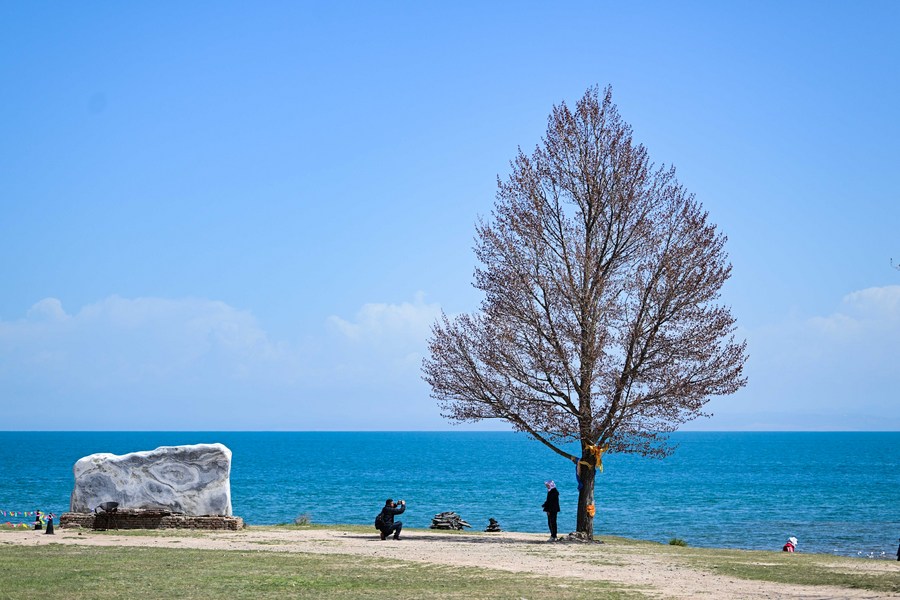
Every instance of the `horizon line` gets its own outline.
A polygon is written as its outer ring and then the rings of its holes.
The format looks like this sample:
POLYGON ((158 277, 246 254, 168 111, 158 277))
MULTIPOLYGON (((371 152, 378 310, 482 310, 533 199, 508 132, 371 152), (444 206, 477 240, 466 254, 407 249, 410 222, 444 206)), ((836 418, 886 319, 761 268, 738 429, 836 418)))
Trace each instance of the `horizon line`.
MULTIPOLYGON (((511 433, 529 435, 528 433, 509 430, 425 430, 364 430, 320 429, 293 430, 281 429, 220 429, 216 430, 192 429, 174 429, 168 430, 158 429, 119 429, 115 430, 105 429, 66 429, 34 430, 0 429, 0 433, 480 433, 511 433)), ((794 433, 900 433, 897 429, 870 430, 806 429, 791 430, 785 429, 774 429, 770 430, 677 430, 669 433, 794 433)))

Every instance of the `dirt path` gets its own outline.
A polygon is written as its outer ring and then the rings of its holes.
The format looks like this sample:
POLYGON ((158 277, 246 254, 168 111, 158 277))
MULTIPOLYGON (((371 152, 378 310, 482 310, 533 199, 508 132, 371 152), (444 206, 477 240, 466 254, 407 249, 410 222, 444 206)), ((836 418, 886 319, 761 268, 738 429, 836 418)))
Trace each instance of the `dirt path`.
MULTIPOLYGON (((896 598, 900 596, 869 591, 834 587, 789 585, 739 579, 706 573, 684 564, 675 557, 647 552, 629 545, 560 543, 549 544, 538 534, 505 533, 490 535, 449 534, 426 531, 411 531, 400 541, 380 541, 377 536, 334 528, 309 530, 247 530, 236 532, 196 533, 149 535, 99 535, 89 531, 59 530, 53 537, 30 531, 4 533, 0 541, 27 545, 52 543, 113 546, 134 546, 343 554, 397 559, 444 565, 478 567, 558 577, 588 578, 619 583, 658 598, 831 599, 896 598)), ((900 578, 900 565, 886 561, 847 560, 847 570, 896 572, 900 578)))

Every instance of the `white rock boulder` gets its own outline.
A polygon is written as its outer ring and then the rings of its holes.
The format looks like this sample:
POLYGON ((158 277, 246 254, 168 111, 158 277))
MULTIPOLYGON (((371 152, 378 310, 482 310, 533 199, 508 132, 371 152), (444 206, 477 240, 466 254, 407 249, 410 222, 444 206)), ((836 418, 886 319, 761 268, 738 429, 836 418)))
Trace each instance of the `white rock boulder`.
POLYGON ((195 516, 213 515, 232 516, 230 489, 231 451, 223 444, 198 444, 194 445, 160 447, 155 450, 136 452, 119 456, 107 453, 93 454, 80 459, 74 465, 75 484, 71 497, 70 508, 71 512, 91 512, 102 503, 110 501, 119 503, 119 509, 163 509, 195 516))

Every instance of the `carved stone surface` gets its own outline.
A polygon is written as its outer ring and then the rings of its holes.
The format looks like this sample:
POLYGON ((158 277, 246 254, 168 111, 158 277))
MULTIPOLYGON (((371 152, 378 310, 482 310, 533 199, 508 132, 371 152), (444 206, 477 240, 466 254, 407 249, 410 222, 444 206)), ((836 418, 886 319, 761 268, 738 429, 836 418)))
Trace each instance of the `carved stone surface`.
POLYGON ((164 509, 193 516, 215 515, 232 516, 230 489, 231 450, 221 444, 198 444, 194 445, 160 447, 155 450, 130 453, 121 456, 105 453, 89 455, 77 461, 74 466, 75 485, 71 497, 70 508, 71 512, 91 512, 103 502, 118 502, 120 509, 164 509))

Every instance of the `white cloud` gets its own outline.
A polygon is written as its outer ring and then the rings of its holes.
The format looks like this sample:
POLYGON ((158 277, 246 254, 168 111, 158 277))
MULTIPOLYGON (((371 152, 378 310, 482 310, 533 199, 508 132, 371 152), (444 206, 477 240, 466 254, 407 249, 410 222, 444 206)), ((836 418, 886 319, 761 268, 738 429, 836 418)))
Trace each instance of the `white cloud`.
POLYGON ((302 340, 282 340, 263 329, 252 313, 209 299, 125 298, 113 296, 68 313, 57 298, 44 298, 29 309, 23 319, 0 322, 0 398, 7 402, 7 418, 22 418, 38 407, 56 421, 32 427, 65 428, 107 427, 132 429, 185 427, 199 429, 226 428, 377 428, 381 418, 383 427, 439 426, 439 415, 420 377, 419 368, 432 321, 441 313, 438 305, 426 303, 421 293, 410 302, 365 304, 353 318, 329 317, 318 331, 309 331, 302 340), (384 401, 403 399, 406 426, 378 406, 384 401), (101 416, 110 423, 93 421, 101 416))
POLYGON ((365 304, 358 312, 352 322, 337 316, 330 316, 327 321, 338 331, 350 340, 374 342, 403 342, 423 343, 429 335, 431 326, 441 314, 440 306, 435 303, 429 304, 425 303, 423 293, 418 291, 412 303, 408 302, 397 304, 373 303, 365 304))
MULTIPOLYGON (((124 298, 113 296, 69 313, 56 298, 41 299, 20 320, 0 321, 0 393, 8 423, 37 428, 186 428, 341 429, 442 427, 443 423, 419 372, 432 324, 440 315, 440 306, 419 293, 411 301, 365 304, 351 317, 333 315, 323 321, 321 330, 308 332, 303 340, 283 340, 263 329, 252 313, 208 299, 124 298), (33 422, 35 410, 50 416, 46 422, 33 422)), ((900 285, 855 291, 836 303, 831 314, 795 319, 744 333, 749 340, 748 387, 732 397, 713 400, 710 407, 719 417, 693 424, 694 429, 871 429, 900 427, 897 359, 900 354, 900 285)))
POLYGON ((886 286, 888 287, 870 288, 854 292, 845 296, 840 310, 826 317, 817 317, 809 320, 809 326, 824 336, 838 340, 853 341, 879 335, 883 333, 896 332, 900 325, 900 286, 886 286))
POLYGON ((900 354, 900 286, 888 286, 879 288, 870 288, 851 293, 843 298, 840 309, 826 317, 814 317, 803 323, 798 332, 800 342, 814 348, 820 364, 862 378, 869 378, 875 375, 895 372, 896 357, 900 354))
POLYGON ((250 313, 238 310, 223 303, 200 299, 124 298, 113 296, 82 308, 75 314, 67 314, 58 299, 48 298, 36 303, 22 320, 0 323, 0 376, 7 380, 29 378, 49 384, 55 382, 66 390, 75 385, 97 390, 108 386, 143 385, 157 387, 165 380, 173 386, 203 380, 214 388, 221 387, 222 381, 284 374, 298 362, 284 345, 271 342, 250 313))
MULTIPOLYGON (((723 417, 721 426, 731 428, 744 416, 748 428, 803 428, 802 423, 813 429, 856 429, 895 428, 900 426, 899 373, 897 363, 900 352, 900 286, 886 286, 856 291, 846 295, 831 314, 792 319, 778 324, 746 332, 750 357, 747 367, 749 385, 734 397, 715 400, 710 407, 723 417)), ((701 426, 715 429, 715 419, 701 426)))
POLYGON ((843 301, 844 305, 865 316, 875 316, 879 318, 884 318, 894 323, 900 322, 900 286, 886 286, 882 287, 870 288, 852 293, 846 296, 843 301))
POLYGON ((428 393, 420 377, 420 367, 432 325, 441 315, 441 306, 436 303, 426 303, 424 294, 418 291, 412 302, 391 303, 369 303, 362 306, 352 320, 332 315, 327 320, 333 343, 332 368, 343 376, 360 382, 369 387, 401 387, 415 391, 425 397, 428 393))
POLYGON ((60 300, 53 298, 46 298, 37 303, 30 308, 27 314, 28 318, 36 321, 40 320, 57 321, 65 320, 68 316, 63 309, 60 300))

